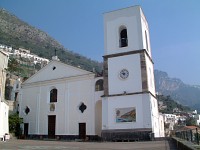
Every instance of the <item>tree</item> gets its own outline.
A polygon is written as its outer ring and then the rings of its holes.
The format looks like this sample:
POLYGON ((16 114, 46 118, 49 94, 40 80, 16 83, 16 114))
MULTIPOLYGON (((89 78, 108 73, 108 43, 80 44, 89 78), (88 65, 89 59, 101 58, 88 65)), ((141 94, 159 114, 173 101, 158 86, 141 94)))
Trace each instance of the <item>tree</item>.
POLYGON ((20 124, 23 123, 22 117, 21 119, 17 113, 13 113, 15 114, 10 114, 9 117, 9 130, 10 132, 15 134, 15 136, 20 137, 18 136, 22 133, 21 132, 20 124))
POLYGON ((186 120, 186 126, 189 126, 196 125, 196 119, 192 117, 188 117, 186 120))
POLYGON ((15 59, 14 58, 10 58, 8 64, 8 71, 13 72, 14 72, 18 71, 19 65, 18 61, 15 59))

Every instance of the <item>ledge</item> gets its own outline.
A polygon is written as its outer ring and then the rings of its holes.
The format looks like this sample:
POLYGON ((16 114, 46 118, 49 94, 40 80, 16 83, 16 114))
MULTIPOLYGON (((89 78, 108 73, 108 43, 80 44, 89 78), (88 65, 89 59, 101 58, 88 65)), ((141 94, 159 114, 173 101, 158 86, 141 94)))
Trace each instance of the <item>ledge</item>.
POLYGON ((175 144, 176 144, 177 149, 186 150, 196 150, 200 149, 200 145, 198 145, 188 141, 175 137, 172 137, 172 139, 174 143, 175 144))

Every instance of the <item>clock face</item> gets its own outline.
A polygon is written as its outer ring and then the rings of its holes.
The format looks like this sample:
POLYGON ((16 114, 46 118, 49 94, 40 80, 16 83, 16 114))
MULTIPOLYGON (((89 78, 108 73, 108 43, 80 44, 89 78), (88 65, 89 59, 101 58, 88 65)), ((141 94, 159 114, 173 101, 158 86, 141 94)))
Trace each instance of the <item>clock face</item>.
POLYGON ((120 74, 119 74, 121 79, 125 79, 128 78, 129 74, 128 70, 124 69, 123 68, 120 72, 120 74))

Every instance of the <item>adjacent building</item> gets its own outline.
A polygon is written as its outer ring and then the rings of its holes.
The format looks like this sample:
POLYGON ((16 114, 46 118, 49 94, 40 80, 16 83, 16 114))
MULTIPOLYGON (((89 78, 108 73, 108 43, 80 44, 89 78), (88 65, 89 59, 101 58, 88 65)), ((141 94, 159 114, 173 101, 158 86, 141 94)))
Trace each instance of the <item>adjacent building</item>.
POLYGON ((5 134, 8 134, 9 132, 8 121, 8 117, 9 107, 7 103, 4 98, 5 96, 5 89, 6 75, 6 71, 8 64, 8 55, 1 50, 0 51, 0 138, 3 138, 5 134))
POLYGON ((28 59, 31 63, 36 64, 37 64, 37 63, 42 65, 42 67, 49 63, 49 60, 38 56, 34 54, 32 54, 31 55, 30 50, 26 50, 26 49, 19 48, 18 50, 14 50, 12 51, 14 52, 9 54, 12 55, 16 58, 24 58, 28 59))

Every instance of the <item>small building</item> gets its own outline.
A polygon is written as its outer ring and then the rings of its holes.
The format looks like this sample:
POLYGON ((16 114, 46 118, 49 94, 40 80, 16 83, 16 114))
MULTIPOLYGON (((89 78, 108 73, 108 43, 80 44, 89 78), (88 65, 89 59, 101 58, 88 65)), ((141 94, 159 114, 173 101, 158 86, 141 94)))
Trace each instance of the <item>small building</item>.
POLYGON ((12 51, 12 47, 0 44, 0 49, 4 51, 5 52, 10 53, 12 51))
POLYGON ((173 114, 163 114, 164 118, 164 122, 165 124, 169 124, 169 130, 173 130, 174 125, 177 124, 178 120, 177 121, 177 116, 173 114))
POLYGON ((174 129, 175 124, 177 124, 178 120, 177 121, 177 116, 173 114, 163 114, 165 127, 165 134, 166 136, 170 136, 172 132, 174 129))
POLYGON ((19 50, 14 50, 12 51, 14 52, 9 54, 14 56, 12 57, 19 58, 24 58, 30 61, 28 62, 30 63, 34 63, 31 65, 36 64, 41 64, 43 66, 49 63, 49 60, 45 58, 40 57, 34 54, 32 54, 31 55, 30 50, 26 50, 26 49, 19 48, 19 50))
POLYGON ((196 125, 199 126, 200 126, 200 115, 199 114, 195 114, 197 115, 194 115, 194 117, 196 120, 196 125))
POLYGON ((5 93, 5 89, 6 75, 6 71, 8 64, 8 55, 1 50, 0 51, 0 136, 1 140, 4 136, 4 135, 9 133, 8 121, 8 117, 9 107, 6 101, 5 100, 5 96, 4 98, 5 93))

